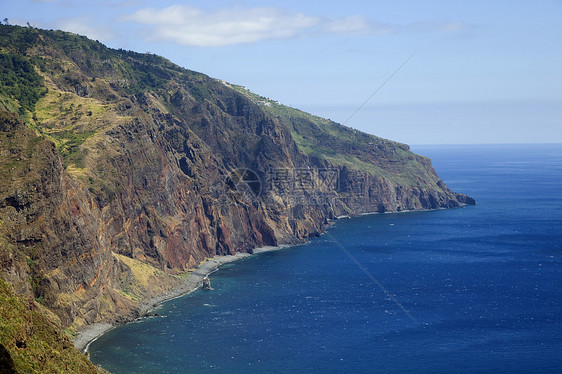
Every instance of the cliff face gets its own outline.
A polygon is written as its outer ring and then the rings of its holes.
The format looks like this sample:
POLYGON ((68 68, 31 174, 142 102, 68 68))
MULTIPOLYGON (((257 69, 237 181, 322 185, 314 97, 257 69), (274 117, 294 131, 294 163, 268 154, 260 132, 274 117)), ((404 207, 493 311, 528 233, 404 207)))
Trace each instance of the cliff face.
POLYGON ((428 159, 411 153, 408 146, 372 136, 270 101, 239 87, 181 68, 158 56, 109 49, 100 44, 72 34, 0 25, 0 58, 4 71, 21 72, 3 81, 0 93, 0 151, 2 155, 0 194, 0 271, 20 295, 30 295, 56 313, 70 332, 81 325, 129 317, 140 300, 179 284, 179 274, 211 256, 253 251, 255 247, 293 243, 322 232, 329 220, 341 215, 420 209, 446 208, 475 203, 470 197, 450 191, 437 176, 428 159))

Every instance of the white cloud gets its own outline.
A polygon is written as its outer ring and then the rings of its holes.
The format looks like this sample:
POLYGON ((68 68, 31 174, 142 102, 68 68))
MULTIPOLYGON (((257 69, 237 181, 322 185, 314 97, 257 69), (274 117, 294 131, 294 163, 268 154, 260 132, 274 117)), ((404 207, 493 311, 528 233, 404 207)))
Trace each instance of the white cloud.
POLYGON ((292 13, 275 8, 226 9, 210 12, 206 12, 196 8, 182 5, 174 5, 162 9, 144 8, 123 19, 153 26, 150 39, 161 40, 169 40, 183 45, 204 46, 217 46, 252 43, 264 40, 285 39, 309 35, 317 33, 334 33, 338 34, 359 33, 379 30, 362 17, 358 16, 332 20, 322 17, 310 16, 300 13, 292 13))

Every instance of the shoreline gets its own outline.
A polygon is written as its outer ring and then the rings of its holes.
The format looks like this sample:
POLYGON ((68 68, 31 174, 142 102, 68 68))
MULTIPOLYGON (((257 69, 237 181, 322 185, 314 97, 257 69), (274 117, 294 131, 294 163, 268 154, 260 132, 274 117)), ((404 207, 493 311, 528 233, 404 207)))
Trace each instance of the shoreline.
POLYGON ((78 330, 73 342, 75 347, 86 354, 91 343, 110 330, 122 325, 129 323, 144 317, 161 304, 179 297, 184 296, 200 288, 204 279, 216 271, 224 264, 233 262, 255 255, 266 252, 279 250, 292 246, 290 245, 280 245, 278 246, 267 246, 254 249, 252 254, 238 252, 234 255, 218 256, 211 258, 204 262, 184 279, 180 286, 162 294, 152 297, 140 304, 137 308, 140 317, 134 319, 124 323, 95 323, 90 325, 84 326, 78 330))
MULTIPOLYGON (((86 354, 91 343, 110 330, 145 317, 153 310, 163 303, 188 294, 198 289, 202 285, 203 279, 218 270, 221 265, 262 253, 279 250, 300 244, 282 244, 278 246, 266 246, 258 248, 253 248, 253 254, 237 252, 233 255, 219 256, 213 257, 202 263, 191 273, 186 278, 181 285, 165 293, 152 297, 146 301, 141 303, 137 308, 140 316, 136 318, 123 323, 96 323, 85 326, 78 330, 73 342, 75 347, 86 354)), ((453 208, 437 208, 435 209, 407 210, 391 212, 372 212, 362 213, 355 216, 345 215, 337 217, 329 222, 327 226, 330 226, 338 221, 346 218, 350 219, 361 216, 383 214, 390 214, 451 209, 453 208)), ((468 204, 461 204, 457 209, 470 205, 468 204)))

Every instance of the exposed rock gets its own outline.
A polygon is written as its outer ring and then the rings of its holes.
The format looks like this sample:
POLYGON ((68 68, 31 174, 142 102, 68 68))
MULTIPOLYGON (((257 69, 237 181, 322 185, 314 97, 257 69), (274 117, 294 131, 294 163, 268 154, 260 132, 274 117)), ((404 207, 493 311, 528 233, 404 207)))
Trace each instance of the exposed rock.
POLYGON ((210 280, 208 277, 205 277, 202 282, 202 289, 205 290, 212 290, 212 288, 210 280))

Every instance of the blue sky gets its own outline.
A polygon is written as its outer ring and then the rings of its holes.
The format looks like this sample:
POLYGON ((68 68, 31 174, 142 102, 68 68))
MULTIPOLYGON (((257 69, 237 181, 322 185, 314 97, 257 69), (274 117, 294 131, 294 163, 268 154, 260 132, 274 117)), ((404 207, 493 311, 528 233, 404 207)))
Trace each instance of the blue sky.
POLYGON ((278 100, 283 103, 379 136, 411 144, 562 142, 562 0, 510 1, 459 1, 363 1, 355 0, 245 1, 199 0, 195 1, 91 0, 0 0, 0 18, 8 18, 10 23, 65 30, 88 36, 112 47, 159 54, 182 66, 234 83, 243 85, 255 92, 278 100), (395 72, 384 86, 379 87, 395 72), (408 62, 398 69, 412 55, 408 62))

